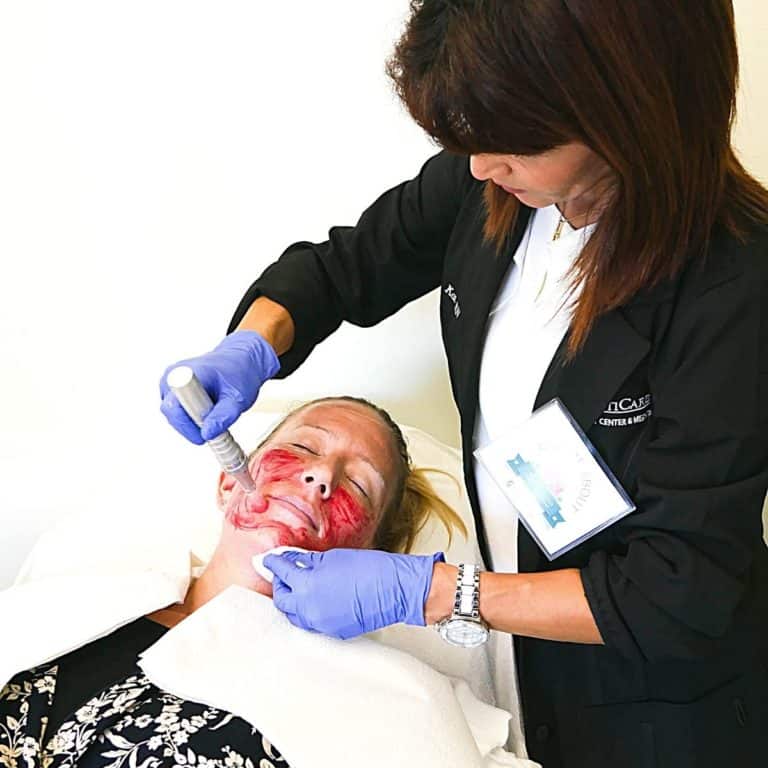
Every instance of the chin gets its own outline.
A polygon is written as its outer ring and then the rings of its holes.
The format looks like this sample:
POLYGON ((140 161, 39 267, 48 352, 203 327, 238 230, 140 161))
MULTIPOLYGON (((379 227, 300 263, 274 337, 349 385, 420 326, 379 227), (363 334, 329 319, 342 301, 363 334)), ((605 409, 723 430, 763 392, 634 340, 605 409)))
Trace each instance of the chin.
POLYGON ((323 542, 317 540, 307 532, 305 535, 278 522, 269 523, 247 532, 248 546, 253 554, 260 553, 279 546, 296 546, 304 549, 315 550, 327 549, 327 546, 323 546, 323 542))
POLYGON ((544 208, 553 204, 553 200, 543 199, 534 194, 528 193, 522 193, 513 195, 521 202, 531 208, 544 208))
POLYGON ((226 541, 223 547, 228 551, 234 549, 238 551, 246 550, 253 554, 260 553, 277 546, 294 544, 299 545, 294 534, 285 526, 267 521, 257 527, 249 528, 239 527, 226 520, 224 534, 226 541))
POLYGON ((249 549, 255 554, 261 553, 273 548, 289 542, 285 542, 285 531, 277 527, 269 526, 263 526, 247 532, 249 540, 249 549))

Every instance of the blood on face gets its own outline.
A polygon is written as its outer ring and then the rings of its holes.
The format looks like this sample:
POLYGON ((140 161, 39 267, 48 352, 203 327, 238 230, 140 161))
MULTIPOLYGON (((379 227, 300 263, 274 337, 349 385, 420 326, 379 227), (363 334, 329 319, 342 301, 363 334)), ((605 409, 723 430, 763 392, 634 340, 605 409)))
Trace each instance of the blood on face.
POLYGON ((276 448, 265 451, 255 472, 256 491, 248 497, 243 493, 231 509, 228 519, 236 528, 253 530, 268 526, 279 530, 280 544, 291 544, 309 549, 324 550, 336 547, 359 547, 368 544, 376 524, 376 515, 341 484, 335 485, 327 499, 320 498, 303 478, 315 456, 307 456, 282 448, 276 448), (311 505, 319 531, 297 524, 292 526, 282 515, 271 514, 270 505, 279 503, 272 498, 293 494, 311 505))

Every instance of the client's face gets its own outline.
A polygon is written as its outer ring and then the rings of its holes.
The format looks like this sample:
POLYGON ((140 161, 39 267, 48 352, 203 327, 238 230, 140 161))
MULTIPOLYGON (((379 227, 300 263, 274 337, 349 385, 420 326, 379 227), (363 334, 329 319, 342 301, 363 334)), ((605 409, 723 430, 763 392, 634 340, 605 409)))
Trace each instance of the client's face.
POLYGON ((377 527, 390 499, 396 480, 397 456, 390 431, 374 411, 361 404, 339 401, 329 401, 310 406, 289 417, 251 459, 249 468, 257 489, 248 495, 229 475, 222 475, 219 490, 219 503, 225 515, 222 545, 253 554, 279 545, 293 545, 312 550, 325 550, 337 547, 362 548, 372 546, 377 527))

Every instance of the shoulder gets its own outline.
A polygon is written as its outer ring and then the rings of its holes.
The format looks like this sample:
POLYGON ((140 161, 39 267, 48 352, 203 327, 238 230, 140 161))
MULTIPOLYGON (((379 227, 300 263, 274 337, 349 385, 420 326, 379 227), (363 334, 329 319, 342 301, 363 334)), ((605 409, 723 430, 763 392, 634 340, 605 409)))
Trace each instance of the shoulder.
POLYGON ((432 185, 438 186, 444 190, 452 190, 455 195, 462 198, 466 196, 472 191, 483 187, 483 183, 474 178, 470 171, 469 156, 442 150, 428 159, 424 164, 419 175, 422 180, 432 185))
POLYGON ((719 287, 733 282, 746 295, 754 295, 765 289, 768 279, 768 224, 754 224, 745 228, 741 235, 737 236, 719 227, 714 230, 708 249, 704 255, 692 261, 685 271, 684 283, 685 293, 693 300, 719 287))
POLYGON ((720 229, 714 231, 706 253, 689 261, 675 285, 672 312, 673 327, 679 332, 672 335, 687 344, 693 339, 710 339, 710 343, 738 343, 738 337, 753 342, 758 329, 764 326, 765 303, 768 298, 768 225, 753 225, 738 236, 720 229))
POLYGON ((668 294, 668 300, 653 306, 654 349, 651 366, 655 389, 654 396, 659 405, 665 397, 667 419, 678 418, 673 414, 698 414, 686 427, 689 437, 704 441, 728 435, 751 435, 768 417, 768 380, 762 370, 768 356, 768 322, 766 315, 768 292, 768 227, 753 227, 742 239, 723 232, 715 233, 705 256, 688 264, 668 294))

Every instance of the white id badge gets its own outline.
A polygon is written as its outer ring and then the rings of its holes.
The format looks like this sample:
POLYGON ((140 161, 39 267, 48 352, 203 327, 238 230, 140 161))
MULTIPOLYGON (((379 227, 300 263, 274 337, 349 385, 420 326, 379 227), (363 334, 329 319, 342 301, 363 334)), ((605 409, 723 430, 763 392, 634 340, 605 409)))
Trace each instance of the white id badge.
POLYGON ((474 454, 518 511, 520 519, 550 561, 566 552, 634 510, 634 504, 560 400, 555 398, 534 412, 530 418, 503 437, 478 450, 474 454))

